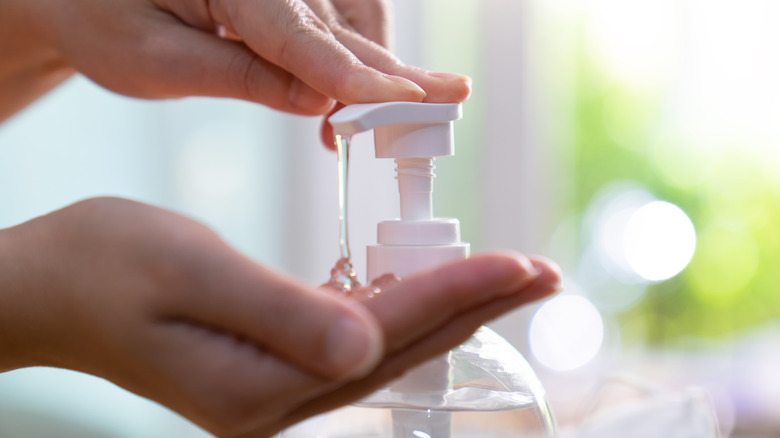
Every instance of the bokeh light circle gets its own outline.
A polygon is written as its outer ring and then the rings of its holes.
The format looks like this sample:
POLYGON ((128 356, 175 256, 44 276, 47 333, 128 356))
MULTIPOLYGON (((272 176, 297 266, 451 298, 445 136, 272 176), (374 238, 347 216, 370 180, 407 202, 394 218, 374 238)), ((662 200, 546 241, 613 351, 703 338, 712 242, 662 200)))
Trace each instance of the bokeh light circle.
POLYGON ((623 247, 626 259, 629 265, 634 272, 643 278, 650 281, 658 281, 670 278, 682 271, 688 264, 693 256, 696 245, 696 234, 694 226, 688 216, 676 205, 663 201, 654 201, 643 206, 634 212, 626 225, 625 231, 623 235, 623 247))
POLYGON ((598 353, 602 347, 604 336, 604 324, 600 313, 592 303, 584 297, 572 295, 560 295, 544 303, 535 313, 530 324, 529 341, 533 355, 541 363, 549 368, 560 371, 572 370, 583 366, 592 360, 598 353))

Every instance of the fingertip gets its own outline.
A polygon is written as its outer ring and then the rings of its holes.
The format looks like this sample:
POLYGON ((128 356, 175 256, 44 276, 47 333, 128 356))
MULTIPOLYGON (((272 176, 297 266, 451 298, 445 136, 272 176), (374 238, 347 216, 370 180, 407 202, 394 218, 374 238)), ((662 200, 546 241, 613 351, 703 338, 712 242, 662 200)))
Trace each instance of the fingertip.
POLYGON ((424 84, 427 94, 424 102, 431 103, 439 103, 462 102, 468 99, 472 90, 472 79, 468 76, 456 73, 440 72, 427 72, 426 75, 434 80, 424 84))
POLYGON ((513 251, 502 251, 473 257, 472 259, 480 258, 491 267, 482 268, 487 278, 492 278, 497 292, 497 296, 508 296, 520 294, 526 302, 533 302, 561 291, 562 272, 559 266, 553 261, 545 257, 537 256, 529 257, 513 251))
POLYGON ((323 144, 327 149, 334 150, 336 149, 334 133, 333 132, 333 128, 329 121, 329 117, 344 107, 345 105, 337 101, 334 106, 325 116, 322 123, 321 130, 321 139, 323 144))
POLYGON ((358 379, 370 373, 378 364, 384 352, 384 344, 382 331, 373 316, 359 304, 355 303, 348 312, 341 316, 328 330, 325 355, 325 361, 331 377, 339 379, 358 379))
POLYGON ((539 270, 540 274, 527 289, 528 289, 526 298, 531 302, 547 298, 560 292, 563 290, 562 283, 562 271, 558 264, 550 259, 540 256, 533 256, 530 259, 535 268, 539 270))
POLYGON ((560 290, 563 276, 562 270, 556 262, 546 257, 535 255, 530 258, 530 260, 534 267, 540 271, 540 277, 542 277, 560 290))
POLYGON ((332 126, 330 124, 327 119, 323 121, 321 132, 321 139, 322 143, 327 149, 332 150, 336 149, 332 126))
POLYGON ((508 263, 516 265, 514 267, 519 271, 519 275, 535 278, 538 277, 541 272, 529 257, 521 253, 510 250, 505 250, 503 251, 497 251, 496 254, 505 258, 508 263))
POLYGON ((484 276, 483 280, 486 284, 491 284, 493 288, 497 290, 497 296, 508 295, 530 284, 542 273, 532 262, 527 256, 513 251, 501 251, 488 254, 477 255, 470 259, 485 266, 477 266, 477 268, 484 276))

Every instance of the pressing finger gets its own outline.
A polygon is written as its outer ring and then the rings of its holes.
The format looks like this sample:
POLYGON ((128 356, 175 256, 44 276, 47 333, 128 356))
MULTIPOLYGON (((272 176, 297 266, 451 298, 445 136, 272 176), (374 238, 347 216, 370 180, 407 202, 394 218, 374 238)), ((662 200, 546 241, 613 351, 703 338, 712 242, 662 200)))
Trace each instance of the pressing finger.
POLYGON ((421 101, 426 95, 421 88, 407 79, 382 72, 365 65, 337 40, 329 27, 335 23, 330 11, 319 6, 321 16, 301 0, 276 1, 264 0, 262 1, 226 2, 223 14, 226 26, 242 38, 249 47, 260 56, 288 71, 319 92, 347 104, 400 100, 409 101, 421 101))
POLYGON ((421 87, 426 93, 423 102, 436 103, 464 102, 471 94, 471 81, 469 77, 455 73, 431 72, 414 66, 406 65, 385 48, 356 33, 344 28, 338 28, 334 32, 337 39, 365 64, 385 73, 406 78, 421 87))

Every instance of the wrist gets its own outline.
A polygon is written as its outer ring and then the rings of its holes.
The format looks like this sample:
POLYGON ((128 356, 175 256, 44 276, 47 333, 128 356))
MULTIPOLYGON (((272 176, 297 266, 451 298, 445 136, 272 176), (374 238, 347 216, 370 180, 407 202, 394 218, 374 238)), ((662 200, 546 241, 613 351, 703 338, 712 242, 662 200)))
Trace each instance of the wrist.
POLYGON ((0 4, 0 64, 0 121, 6 119, 70 77, 74 72, 45 30, 48 26, 40 15, 42 1, 24 0, 2 0, 0 4))
POLYGON ((46 297, 45 279, 48 273, 42 271, 39 265, 41 248, 36 244, 34 235, 30 235, 22 225, 6 229, 0 229, 0 372, 32 366, 56 366, 53 360, 52 347, 56 345, 49 327, 54 321, 46 315, 53 313, 51 308, 56 304, 46 297))
POLYGON ((0 234, 0 373, 18 368, 24 367, 23 351, 17 322, 21 308, 19 301, 22 289, 18 277, 18 269, 15 264, 17 260, 11 239, 12 232, 8 229, 1 229, 0 234))

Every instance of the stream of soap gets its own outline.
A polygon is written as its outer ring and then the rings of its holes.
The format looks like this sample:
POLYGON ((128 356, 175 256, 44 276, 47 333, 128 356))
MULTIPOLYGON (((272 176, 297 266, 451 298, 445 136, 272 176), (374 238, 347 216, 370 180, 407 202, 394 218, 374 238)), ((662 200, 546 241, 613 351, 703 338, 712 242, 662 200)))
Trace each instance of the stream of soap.
POLYGON ((342 292, 349 293, 361 286, 351 262, 351 257, 348 234, 348 183, 350 138, 339 135, 335 136, 338 160, 339 220, 339 249, 340 257, 330 272, 331 276, 326 285, 342 292))
POLYGON ((330 273, 330 278, 324 285, 349 295, 357 297, 370 297, 379 293, 383 290, 401 281, 394 274, 386 274, 379 277, 363 288, 352 265, 348 233, 348 186, 350 138, 339 135, 335 136, 338 161, 339 218, 339 250, 340 256, 330 273))
POLYGON ((336 142, 338 161, 339 217, 339 241, 340 257, 345 260, 349 261, 351 257, 348 235, 348 187, 349 165, 350 139, 337 134, 336 142))

